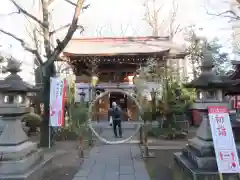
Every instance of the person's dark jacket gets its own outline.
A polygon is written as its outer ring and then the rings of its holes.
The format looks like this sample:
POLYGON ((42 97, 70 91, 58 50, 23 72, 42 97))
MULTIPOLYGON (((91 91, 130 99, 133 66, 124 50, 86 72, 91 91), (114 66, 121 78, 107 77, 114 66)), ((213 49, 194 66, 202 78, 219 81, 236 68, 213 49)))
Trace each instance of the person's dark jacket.
POLYGON ((118 105, 115 109, 111 108, 109 109, 108 113, 108 117, 109 119, 111 115, 112 117, 113 122, 115 120, 122 120, 122 111, 120 107, 118 105))

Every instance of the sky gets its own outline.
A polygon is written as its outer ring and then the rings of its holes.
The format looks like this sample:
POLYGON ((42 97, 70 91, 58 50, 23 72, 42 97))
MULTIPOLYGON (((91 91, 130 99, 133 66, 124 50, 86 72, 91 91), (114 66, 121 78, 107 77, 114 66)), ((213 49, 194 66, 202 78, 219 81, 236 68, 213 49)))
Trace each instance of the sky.
MULTIPOLYGON (((151 35, 151 29, 144 19, 145 8, 143 6, 144 0, 88 0, 85 2, 91 5, 88 9, 81 13, 79 20, 79 24, 83 25, 85 30, 83 34, 76 32, 74 37, 119 36, 144 36, 151 35)), ((219 18, 207 15, 206 11, 203 7, 207 8, 209 12, 220 12, 230 7, 228 3, 222 3, 218 0, 176 0, 178 7, 177 22, 183 26, 186 26, 196 24, 197 28, 202 28, 201 33, 209 39, 220 38, 223 44, 227 45, 231 44, 231 25, 227 19, 219 18)), ((1 28, 14 34, 23 39, 31 45, 32 45, 32 41, 30 37, 32 33, 29 21, 22 15, 17 14, 9 16, 4 15, 16 10, 10 0, 1 0, 0 5, 0 28, 1 28)), ((25 51, 17 41, 7 36, 0 34, 0 50, 8 53, 23 62, 23 66, 24 72, 20 73, 25 81, 32 82, 34 78, 32 73, 33 69, 33 62, 31 54, 25 51)), ((50 8, 52 17, 53 27, 56 28, 71 21, 74 7, 63 0, 55 0, 55 2, 50 8)), ((40 17, 38 4, 39 0, 16 0, 23 7, 36 16, 40 17)), ((165 5, 160 17, 167 20, 171 7, 171 0, 156 0, 158 6, 165 5)), ((54 37, 56 38, 62 38, 65 32, 63 31, 54 37)))

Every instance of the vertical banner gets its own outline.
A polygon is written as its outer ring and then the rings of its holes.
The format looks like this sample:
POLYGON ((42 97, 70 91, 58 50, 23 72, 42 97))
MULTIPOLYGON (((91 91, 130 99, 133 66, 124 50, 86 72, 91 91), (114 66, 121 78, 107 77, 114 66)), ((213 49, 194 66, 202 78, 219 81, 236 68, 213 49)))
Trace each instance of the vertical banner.
POLYGON ((223 106, 209 106, 208 108, 208 112, 211 129, 213 140, 216 158, 218 167, 219 173, 238 173, 240 172, 239 161, 235 142, 232 130, 232 128, 228 111, 227 107, 223 106))
POLYGON ((50 82, 50 107, 49 112, 50 117, 49 126, 58 127, 63 127, 64 123, 64 106, 65 104, 67 83, 65 79, 58 77, 51 77, 50 82))

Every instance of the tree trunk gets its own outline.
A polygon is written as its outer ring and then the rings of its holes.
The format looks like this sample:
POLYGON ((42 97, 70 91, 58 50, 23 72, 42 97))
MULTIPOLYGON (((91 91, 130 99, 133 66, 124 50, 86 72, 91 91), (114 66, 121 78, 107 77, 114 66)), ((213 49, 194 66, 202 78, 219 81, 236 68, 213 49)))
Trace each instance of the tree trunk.
MULTIPOLYGON (((40 105, 40 103, 44 102, 42 100, 42 92, 37 92, 35 99, 35 113, 40 114, 41 114, 40 105)), ((35 72, 35 82, 38 87, 41 86, 42 86, 42 81, 43 83, 42 78, 42 71, 40 66, 36 68, 34 74, 35 72)))
POLYGON ((53 63, 50 67, 42 67, 44 68, 43 70, 45 71, 43 79, 43 94, 42 94, 44 105, 44 111, 43 120, 40 128, 41 134, 40 139, 40 143, 41 147, 48 147, 49 145, 49 113, 50 95, 50 77, 54 77, 56 74, 55 67, 53 63))

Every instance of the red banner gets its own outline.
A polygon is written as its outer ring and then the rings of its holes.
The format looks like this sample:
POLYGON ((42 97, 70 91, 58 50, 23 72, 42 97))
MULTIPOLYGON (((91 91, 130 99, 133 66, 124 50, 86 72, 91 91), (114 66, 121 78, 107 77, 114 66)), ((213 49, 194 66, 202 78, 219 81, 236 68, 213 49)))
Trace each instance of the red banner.
POLYGON ((233 96, 231 100, 232 102, 232 107, 235 109, 240 109, 240 96, 233 96))

